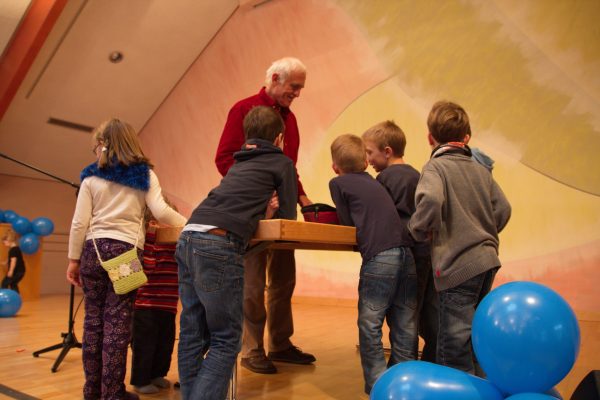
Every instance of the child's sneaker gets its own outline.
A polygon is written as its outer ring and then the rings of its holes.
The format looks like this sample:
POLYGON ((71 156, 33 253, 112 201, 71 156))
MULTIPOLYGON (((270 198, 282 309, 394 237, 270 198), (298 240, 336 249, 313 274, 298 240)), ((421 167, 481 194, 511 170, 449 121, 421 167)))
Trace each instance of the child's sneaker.
POLYGON ((137 394, 127 391, 125 393, 125 400, 140 400, 140 398, 137 394))
POLYGON ((170 381, 167 379, 163 377, 159 377, 152 379, 151 383, 157 387, 160 388, 165 389, 170 388, 170 381))
POLYGON ((135 391, 141 394, 154 394, 159 392, 160 391, 158 387, 153 384, 147 384, 149 385, 139 386, 134 386, 135 391))

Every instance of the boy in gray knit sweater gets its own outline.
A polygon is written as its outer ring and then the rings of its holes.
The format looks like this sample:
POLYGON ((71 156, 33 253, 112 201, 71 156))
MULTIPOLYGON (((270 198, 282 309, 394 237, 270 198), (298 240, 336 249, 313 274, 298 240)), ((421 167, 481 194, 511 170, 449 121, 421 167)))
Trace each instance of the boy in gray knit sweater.
POLYGON ((511 216, 511 207, 502 191, 487 169, 472 158, 471 150, 467 145, 471 135, 469 120, 465 110, 459 105, 445 101, 435 103, 428 117, 429 142, 433 150, 429 161, 424 167, 415 193, 416 209, 408 224, 411 235, 418 241, 431 240, 432 267, 435 286, 439 296, 439 327, 436 360, 438 364, 445 365, 474 374, 476 363, 471 345, 471 326, 476 306, 490 290, 496 273, 501 265, 498 255, 498 234, 505 226, 511 216))

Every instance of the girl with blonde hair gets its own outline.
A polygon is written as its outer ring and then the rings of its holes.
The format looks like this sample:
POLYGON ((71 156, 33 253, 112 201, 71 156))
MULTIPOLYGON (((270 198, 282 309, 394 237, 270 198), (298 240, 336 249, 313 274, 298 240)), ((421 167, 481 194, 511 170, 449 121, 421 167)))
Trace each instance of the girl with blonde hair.
POLYGON ((136 290, 120 295, 116 294, 108 274, 100 264, 99 258, 106 261, 136 247, 141 260, 145 234, 142 226, 146 206, 161 223, 182 227, 187 220, 165 203, 157 176, 152 170, 152 165, 142 151, 136 131, 128 124, 114 117, 100 125, 93 133, 94 151, 97 161, 84 168, 81 174, 81 184, 70 231, 67 276, 70 282, 83 288, 85 307, 83 346, 83 364, 85 376, 84 399, 130 400, 139 398, 136 394, 126 391, 124 382, 128 347, 131 338, 132 316, 136 290))

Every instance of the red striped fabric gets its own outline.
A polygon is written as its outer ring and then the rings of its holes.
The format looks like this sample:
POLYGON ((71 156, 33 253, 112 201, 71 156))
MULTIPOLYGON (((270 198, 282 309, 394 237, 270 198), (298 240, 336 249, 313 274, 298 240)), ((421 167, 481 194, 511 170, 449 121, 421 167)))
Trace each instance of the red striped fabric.
POLYGON ((135 309, 158 309, 174 313, 177 313, 177 305, 179 297, 178 292, 178 268, 175 259, 175 244, 159 244, 155 243, 156 236, 154 232, 147 232, 143 255, 143 261, 144 271, 148 278, 148 282, 138 290, 135 303, 135 309))

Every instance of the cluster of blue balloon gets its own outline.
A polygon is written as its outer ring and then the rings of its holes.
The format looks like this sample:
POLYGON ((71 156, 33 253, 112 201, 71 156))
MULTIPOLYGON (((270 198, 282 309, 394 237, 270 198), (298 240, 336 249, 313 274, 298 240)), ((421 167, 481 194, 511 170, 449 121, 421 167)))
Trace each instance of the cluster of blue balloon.
POLYGON ((482 379, 455 369, 421 361, 411 361, 398 364, 389 369, 378 379, 371 393, 371 400, 397 400, 401 399, 490 400, 502 399, 519 400, 550 400, 561 399, 560 395, 554 388, 572 368, 579 352, 580 342, 580 330, 575 314, 566 301, 554 291, 540 284, 532 282, 511 282, 494 289, 482 300, 475 313, 472 328, 472 341, 475 354, 488 379, 482 379))
POLYGON ((10 223, 14 231, 21 236, 19 240, 19 246, 22 252, 26 254, 33 254, 38 250, 40 245, 39 236, 46 236, 51 234, 54 229, 54 225, 52 221, 45 217, 36 218, 31 221, 24 217, 20 216, 15 212, 11 210, 0 210, 0 222, 10 223))
POLYGON ((21 308, 22 302, 20 295, 17 292, 10 289, 0 289, 0 317, 11 317, 15 315, 19 310, 21 308))

